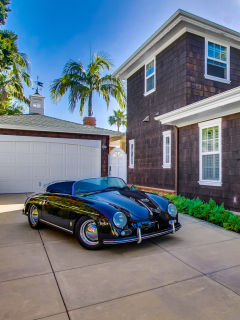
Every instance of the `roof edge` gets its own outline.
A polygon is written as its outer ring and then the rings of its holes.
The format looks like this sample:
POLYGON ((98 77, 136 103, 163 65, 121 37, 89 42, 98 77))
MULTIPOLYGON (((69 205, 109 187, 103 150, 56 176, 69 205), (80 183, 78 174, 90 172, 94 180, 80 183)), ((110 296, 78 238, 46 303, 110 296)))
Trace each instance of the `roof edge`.
POLYGON ((92 135, 111 136, 109 137, 119 136, 123 134, 120 132, 111 132, 111 131, 107 129, 99 128, 101 130, 105 130, 109 132, 91 132, 71 131, 57 128, 51 129, 53 128, 34 127, 28 126, 30 127, 13 125, 5 124, 0 124, 0 129, 7 129, 29 131, 27 130, 32 131, 53 132, 60 132, 74 134, 82 134, 86 135, 87 134, 92 135))
MULTIPOLYGON (((208 26, 210 30, 217 33, 221 33, 228 37, 233 39, 239 41, 239 47, 240 45, 240 32, 238 32, 211 21, 198 16, 180 9, 178 9, 154 34, 149 38, 129 57, 113 74, 113 76, 125 80, 132 74, 131 72, 129 76, 120 76, 134 63, 155 44, 162 38, 168 34, 171 30, 182 22, 189 23, 198 26, 203 25, 208 26)), ((140 63, 139 67, 140 69, 141 65, 140 63)), ((181 34, 179 32, 179 37, 181 34)), ((155 53, 158 54, 159 52, 155 53)))

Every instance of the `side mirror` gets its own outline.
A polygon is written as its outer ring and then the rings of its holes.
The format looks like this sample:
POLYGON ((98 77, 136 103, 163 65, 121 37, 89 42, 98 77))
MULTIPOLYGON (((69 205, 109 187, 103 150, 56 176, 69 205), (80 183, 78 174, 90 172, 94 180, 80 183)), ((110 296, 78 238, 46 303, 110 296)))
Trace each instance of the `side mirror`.
POLYGON ((133 183, 130 188, 130 190, 135 190, 133 183))

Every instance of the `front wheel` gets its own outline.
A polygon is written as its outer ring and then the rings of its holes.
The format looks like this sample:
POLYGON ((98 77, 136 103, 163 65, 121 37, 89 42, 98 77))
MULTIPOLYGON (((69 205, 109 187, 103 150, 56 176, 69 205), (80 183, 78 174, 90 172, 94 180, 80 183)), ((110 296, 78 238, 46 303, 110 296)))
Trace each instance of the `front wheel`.
POLYGON ((98 241, 98 230, 96 224, 94 220, 88 217, 85 216, 80 218, 77 222, 75 230, 76 237, 79 243, 85 248, 91 250, 96 250, 101 249, 103 245, 98 241))
POLYGON ((39 220, 39 213, 37 207, 35 205, 31 205, 28 211, 28 217, 29 225, 34 229, 38 229, 42 227, 41 221, 40 223, 39 220))

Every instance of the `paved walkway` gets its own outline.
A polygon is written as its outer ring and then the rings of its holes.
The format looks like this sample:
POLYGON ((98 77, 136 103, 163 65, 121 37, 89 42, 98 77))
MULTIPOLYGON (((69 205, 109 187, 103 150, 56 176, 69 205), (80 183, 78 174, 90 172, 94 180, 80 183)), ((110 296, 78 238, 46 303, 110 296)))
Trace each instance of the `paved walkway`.
POLYGON ((170 235, 149 241, 143 241, 140 245, 132 244, 108 247, 100 251, 87 251, 81 247, 73 236, 49 227, 44 228, 40 232, 31 229, 25 216, 21 215, 18 205, 22 204, 27 195, 0 195, 0 208, 6 208, 0 211, 0 319, 26 320, 31 319, 58 320, 113 320, 136 320, 140 319, 157 320, 161 319, 168 320, 238 320, 240 312, 240 235, 220 228, 184 215, 179 216, 183 225, 182 229, 174 235, 170 235))

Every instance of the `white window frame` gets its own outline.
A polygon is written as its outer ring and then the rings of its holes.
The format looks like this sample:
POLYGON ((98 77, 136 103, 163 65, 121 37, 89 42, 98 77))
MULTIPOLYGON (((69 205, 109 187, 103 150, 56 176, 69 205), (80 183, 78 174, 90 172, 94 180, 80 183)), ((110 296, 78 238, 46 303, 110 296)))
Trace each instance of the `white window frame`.
POLYGON ((205 78, 207 79, 225 83, 229 84, 231 83, 230 78, 230 46, 227 44, 217 39, 209 38, 205 38, 205 78), (227 67, 227 79, 224 79, 210 75, 207 74, 207 59, 210 59, 219 62, 226 63, 227 67), (210 57, 208 57, 208 42, 212 42, 216 44, 218 44, 227 48, 227 53, 226 51, 227 57, 227 58, 225 62, 222 60, 217 59, 210 57))
POLYGON ((129 140, 129 168, 134 168, 135 152, 135 140, 133 139, 131 140, 129 140), (133 160, 131 163, 131 147, 133 144, 133 160))
POLYGON ((144 96, 146 96, 152 93, 156 90, 156 60, 155 56, 145 62, 145 71, 144 80, 145 78, 144 83, 144 96), (146 75, 147 71, 146 68, 147 64, 148 64, 152 61, 154 61, 154 72, 150 75, 147 77, 146 75), (154 88, 148 91, 146 91, 147 89, 147 79, 153 76, 154 74, 154 88))
POLYGON ((162 167, 165 168, 171 168, 171 148, 172 150, 171 145, 171 130, 166 131, 162 132, 163 138, 163 163, 162 167), (169 163, 166 163, 166 138, 169 137, 169 163))
POLYGON ((199 185, 218 186, 222 186, 222 131, 222 118, 218 118, 218 119, 200 123, 198 124, 199 128, 199 185), (218 126, 219 128, 219 151, 214 154, 219 154, 219 179, 218 181, 210 180, 203 180, 202 177, 203 172, 202 171, 202 155, 213 154, 212 152, 202 152, 202 130, 211 127, 215 127, 213 126, 218 126))

